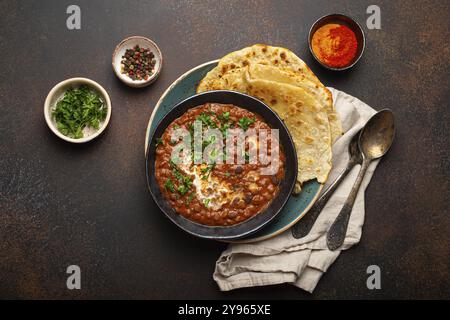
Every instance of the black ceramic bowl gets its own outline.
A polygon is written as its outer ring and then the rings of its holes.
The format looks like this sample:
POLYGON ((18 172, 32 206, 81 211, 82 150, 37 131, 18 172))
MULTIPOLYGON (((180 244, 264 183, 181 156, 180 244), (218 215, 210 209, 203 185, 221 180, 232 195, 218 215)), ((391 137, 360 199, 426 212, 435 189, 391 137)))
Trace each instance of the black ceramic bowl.
POLYGON ((161 120, 151 138, 146 157, 146 171, 148 187, 153 198, 158 206, 172 222, 185 231, 193 235, 203 238, 221 240, 235 240, 249 235, 258 230, 275 218, 287 202, 293 190, 297 175, 297 159, 295 147, 289 132, 281 119, 267 105, 253 97, 233 91, 211 91, 195 95, 179 103, 161 120), (155 176, 155 147, 156 139, 160 137, 170 123, 181 116, 189 109, 207 103, 213 103, 232 104, 260 115, 271 128, 279 129, 280 144, 286 156, 285 171, 285 177, 281 182, 281 187, 277 196, 266 210, 240 223, 230 226, 210 226, 197 223, 185 218, 174 210, 165 198, 160 189, 155 176))
POLYGON ((364 51, 365 47, 365 38, 363 30, 361 26, 352 18, 348 16, 341 14, 332 14, 321 17, 317 20, 312 26, 309 32, 308 38, 309 48, 311 53, 317 62, 327 69, 335 71, 340 71, 349 69, 353 67, 360 59, 364 51), (329 66, 324 63, 317 57, 313 51, 312 46, 312 38, 315 32, 321 27, 329 23, 333 23, 347 26, 354 32, 358 43, 357 51, 355 57, 352 62, 348 65, 343 67, 333 67, 329 66))

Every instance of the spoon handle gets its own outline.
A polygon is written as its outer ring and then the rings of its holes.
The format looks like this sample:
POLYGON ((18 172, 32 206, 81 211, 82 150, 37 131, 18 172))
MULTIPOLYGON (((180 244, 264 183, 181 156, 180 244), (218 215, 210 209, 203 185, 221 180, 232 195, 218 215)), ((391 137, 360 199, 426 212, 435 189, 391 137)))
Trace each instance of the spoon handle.
POLYGON ((355 165, 353 162, 349 162, 346 168, 323 193, 313 206, 301 220, 295 224, 292 228, 292 234, 294 238, 301 238, 305 236, 309 233, 322 210, 336 189, 347 175, 351 169, 355 165))
POLYGON ((370 159, 364 159, 357 177, 355 182, 349 195, 343 207, 328 232, 327 237, 327 244, 329 249, 333 251, 339 248, 343 244, 346 234, 349 220, 356 197, 361 184, 368 167, 370 163, 370 159))

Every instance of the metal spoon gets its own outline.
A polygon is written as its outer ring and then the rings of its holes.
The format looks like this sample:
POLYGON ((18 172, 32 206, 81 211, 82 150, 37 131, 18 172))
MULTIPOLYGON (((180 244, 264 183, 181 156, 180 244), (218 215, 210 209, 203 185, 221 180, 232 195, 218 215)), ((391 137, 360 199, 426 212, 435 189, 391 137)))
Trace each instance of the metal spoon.
POLYGON ((348 150, 349 158, 347 165, 345 169, 333 182, 324 192, 304 217, 297 223, 292 227, 292 234, 294 238, 300 238, 304 237, 309 233, 313 226, 319 215, 334 192, 350 171, 356 164, 362 164, 362 157, 358 147, 359 133, 360 135, 361 129, 353 136, 348 146, 348 150))
POLYGON ((393 142, 395 131, 393 114, 388 108, 380 111, 370 118, 361 132, 359 138, 358 145, 363 157, 363 161, 358 175, 351 191, 339 214, 327 234, 327 245, 330 250, 336 250, 343 244, 346 234, 349 220, 354 203, 359 189, 367 169, 372 160, 382 157, 389 149, 393 142))

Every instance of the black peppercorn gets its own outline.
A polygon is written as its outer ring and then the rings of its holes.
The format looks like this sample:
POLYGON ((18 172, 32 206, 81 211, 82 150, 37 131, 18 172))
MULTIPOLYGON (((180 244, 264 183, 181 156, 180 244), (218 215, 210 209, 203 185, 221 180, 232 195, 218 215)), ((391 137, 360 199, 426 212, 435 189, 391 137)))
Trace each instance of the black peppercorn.
POLYGON ((153 74, 153 70, 157 61, 154 58, 154 54, 147 48, 142 48, 137 45, 131 49, 127 49, 125 53, 122 57, 122 64, 121 73, 125 74, 133 80, 148 80, 149 76, 153 74))

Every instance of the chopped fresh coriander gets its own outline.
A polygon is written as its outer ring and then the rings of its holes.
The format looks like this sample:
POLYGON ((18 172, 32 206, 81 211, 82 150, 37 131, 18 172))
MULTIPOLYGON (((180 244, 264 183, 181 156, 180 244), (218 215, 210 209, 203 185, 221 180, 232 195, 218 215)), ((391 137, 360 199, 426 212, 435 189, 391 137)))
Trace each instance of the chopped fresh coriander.
POLYGON ((204 207, 208 207, 209 203, 210 203, 211 199, 204 199, 203 202, 203 204, 206 206, 204 207))
POLYGON ((210 157, 213 159, 217 158, 218 153, 217 149, 213 149, 210 154, 210 157))
POLYGON ((160 136, 160 138, 156 138, 155 148, 156 147, 160 146, 158 145, 163 145, 163 140, 160 136))
POLYGON ((184 176, 183 179, 183 183, 189 188, 191 185, 192 187, 192 178, 188 176, 184 176))
POLYGON ((217 116, 218 118, 221 122, 225 122, 229 120, 230 116, 230 114, 227 110, 227 112, 223 112, 222 114, 217 116))
POLYGON ((169 164, 172 169, 172 173, 175 178, 178 182, 178 185, 177 190, 181 195, 185 195, 190 189, 192 185, 192 178, 188 176, 183 175, 181 171, 175 163, 170 158, 169 163, 169 164))
POLYGON ((169 164, 171 168, 175 168, 178 169, 178 167, 176 163, 171 159, 169 159, 169 164))
POLYGON ((184 179, 178 187, 177 189, 178 191, 181 195, 185 195, 191 189, 192 183, 191 179, 188 177, 189 180, 184 179))
POLYGON ((193 123, 190 123, 188 126, 188 130, 192 138, 194 135, 194 127, 193 123))
POLYGON ((188 195, 188 197, 185 202, 187 206, 188 205, 192 202, 192 201, 195 195, 195 192, 192 192, 192 193, 188 195))
POLYGON ((215 168, 216 164, 214 163, 205 167, 200 170, 203 175, 201 177, 202 180, 207 180, 211 174, 212 170, 215 168))
POLYGON ((223 124, 220 128, 220 130, 222 134, 226 139, 227 136, 227 130, 232 127, 231 126, 229 123, 227 123, 223 124))
POLYGON ((208 172, 209 170, 209 166, 205 167, 200 169, 200 170, 202 174, 204 174, 208 172))
POLYGON ((202 150, 203 150, 209 145, 215 141, 216 137, 214 136, 210 136, 209 139, 206 139, 202 141, 202 150))
POLYGON ((204 113, 202 113, 195 119, 200 121, 207 126, 212 128, 216 128, 217 126, 217 125, 208 114, 204 113))
POLYGON ((230 175, 230 172, 225 172, 225 176, 228 177, 230 177, 231 173, 230 175))
POLYGON ((169 159, 169 164, 172 169, 172 171, 174 175, 178 180, 182 180, 183 178, 183 176, 180 170, 173 160, 171 159, 169 159))
POLYGON ((188 191, 189 189, 185 186, 187 185, 181 184, 183 185, 179 185, 177 189, 178 191, 181 195, 185 195, 188 191))
POLYGON ((173 124, 173 129, 175 129, 175 130, 180 128, 181 127, 177 124, 175 124, 174 126, 173 124))
POLYGON ((249 127, 249 126, 255 122, 257 120, 254 118, 250 118, 244 117, 240 119, 239 120, 238 124, 245 132, 249 127))
POLYGON ((57 128, 62 134, 71 138, 79 139, 83 137, 83 129, 86 127, 91 127, 99 130, 100 122, 106 119, 107 112, 107 108, 104 104, 99 94, 85 85, 83 85, 78 88, 69 89, 64 94, 63 98, 56 103, 56 107, 52 112, 52 116, 56 123, 57 128))
POLYGON ((177 168, 173 168, 175 169, 172 169, 172 172, 177 180, 182 181, 183 181, 184 177, 177 168))
POLYGON ((165 183, 165 185, 166 189, 173 193, 174 191, 175 193, 175 188, 173 182, 172 183, 171 179, 167 179, 165 183))

